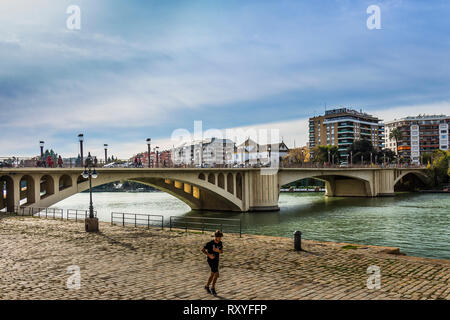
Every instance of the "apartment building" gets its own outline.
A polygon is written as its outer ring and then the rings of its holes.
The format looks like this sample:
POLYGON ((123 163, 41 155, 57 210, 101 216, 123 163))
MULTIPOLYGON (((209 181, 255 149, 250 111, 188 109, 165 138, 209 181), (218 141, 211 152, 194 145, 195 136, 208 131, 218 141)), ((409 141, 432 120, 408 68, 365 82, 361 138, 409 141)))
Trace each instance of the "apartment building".
POLYGON ((235 143, 229 139, 222 139, 213 137, 199 141, 194 141, 191 143, 185 143, 173 149, 173 161, 175 164, 202 165, 219 165, 232 163, 232 159, 235 148, 235 143))
POLYGON ((386 130, 385 141, 386 147, 398 153, 399 157, 410 158, 412 163, 421 163, 421 155, 426 152, 431 152, 437 149, 448 150, 450 137, 449 136, 450 116, 444 115, 420 115, 416 116, 410 116, 400 119, 396 119, 385 123, 386 130), (389 139, 390 132, 396 127, 401 133, 401 138, 398 142, 398 147, 395 139, 389 139))
POLYGON ((370 140, 375 149, 379 151, 384 148, 384 125, 379 118, 362 112, 347 108, 337 108, 339 109, 327 110, 323 116, 316 116, 309 119, 309 146, 311 149, 320 145, 334 145, 338 146, 339 153, 342 158, 348 156, 347 148, 356 140, 370 140))

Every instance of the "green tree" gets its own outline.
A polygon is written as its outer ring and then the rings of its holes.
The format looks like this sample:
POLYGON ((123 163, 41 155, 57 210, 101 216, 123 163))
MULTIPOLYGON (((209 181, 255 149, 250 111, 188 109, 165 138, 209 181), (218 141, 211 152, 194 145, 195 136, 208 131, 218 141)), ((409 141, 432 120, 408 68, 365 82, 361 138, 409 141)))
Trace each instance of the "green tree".
POLYGON ((352 163, 361 163, 361 159, 366 162, 370 162, 370 158, 372 154, 372 162, 375 156, 376 152, 376 151, 373 147, 371 141, 363 139, 364 140, 355 140, 347 149, 348 153, 353 155, 353 159, 352 163))
POLYGON ((431 166, 428 168, 427 173, 430 178, 432 182, 432 187, 440 187, 445 184, 449 184, 449 171, 450 151, 444 151, 439 149, 433 151, 431 155, 431 166))
POLYGON ((389 138, 390 140, 394 139, 396 143, 396 153, 398 156, 398 144, 399 140, 402 140, 402 134, 400 130, 396 127, 394 128, 393 128, 389 135, 389 138))
POLYGON ((314 155, 313 158, 313 162, 322 164, 328 162, 329 158, 331 163, 332 162, 334 156, 334 163, 339 163, 340 159, 339 156, 338 147, 333 145, 327 145, 325 146, 316 146, 313 150, 314 155))

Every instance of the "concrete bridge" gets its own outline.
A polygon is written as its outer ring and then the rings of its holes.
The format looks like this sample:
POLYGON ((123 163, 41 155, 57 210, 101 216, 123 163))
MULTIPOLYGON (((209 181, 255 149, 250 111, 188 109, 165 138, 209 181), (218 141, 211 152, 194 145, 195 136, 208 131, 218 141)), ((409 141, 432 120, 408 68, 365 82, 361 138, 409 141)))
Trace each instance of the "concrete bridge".
MULTIPOLYGON (((249 168, 150 168, 98 168, 98 178, 92 180, 94 187, 116 181, 133 181, 152 186, 168 193, 187 203, 194 210, 213 210, 245 212, 250 211, 266 211, 277 210, 280 186, 306 178, 313 178, 325 181, 326 196, 339 196, 370 197, 394 195, 394 185, 407 174, 413 174, 425 180, 424 169, 406 168, 391 169, 386 168, 281 168, 277 170, 249 168)), ((11 212, 18 206, 49 207, 64 199, 88 189, 90 183, 81 176, 82 168, 15 168, 11 169, 0 169, 0 190, 7 190, 0 195, 0 210, 11 212)))

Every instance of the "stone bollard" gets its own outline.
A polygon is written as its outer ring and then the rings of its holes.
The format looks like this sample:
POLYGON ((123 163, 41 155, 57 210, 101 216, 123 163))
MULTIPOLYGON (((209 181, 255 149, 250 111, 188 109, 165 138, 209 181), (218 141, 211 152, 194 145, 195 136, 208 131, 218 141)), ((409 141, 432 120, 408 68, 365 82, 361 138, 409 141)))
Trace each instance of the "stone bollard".
POLYGON ((294 232, 294 247, 295 251, 300 251, 302 250, 301 245, 301 232, 297 230, 297 231, 294 232))
POLYGON ((99 230, 98 222, 98 218, 86 218, 85 221, 85 231, 88 232, 98 232, 99 230))

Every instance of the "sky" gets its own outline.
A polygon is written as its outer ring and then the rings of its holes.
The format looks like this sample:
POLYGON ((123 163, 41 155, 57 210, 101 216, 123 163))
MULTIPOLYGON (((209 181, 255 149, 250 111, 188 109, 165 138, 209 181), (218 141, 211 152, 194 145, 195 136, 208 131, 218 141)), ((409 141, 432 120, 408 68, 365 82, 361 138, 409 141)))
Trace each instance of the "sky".
POLYGON ((85 135, 85 149, 95 155, 103 155, 103 144, 109 144, 109 153, 122 159, 146 150, 146 138, 152 138, 152 147, 169 148, 175 143, 173 133, 181 128, 194 133, 194 121, 202 121, 202 129, 276 129, 289 147, 305 145, 308 139, 307 119, 334 107, 349 107, 375 115, 386 121, 406 116, 421 114, 450 114, 450 4, 449 0, 419 1, 389 0, 385 1, 337 0, 306 1, 294 0, 203 1, 73 0, 1 0, 0 5, 0 156, 33 156, 39 154, 39 140, 45 141, 45 148, 52 149, 66 157, 78 155, 78 133, 85 135), (71 4, 80 7, 80 30, 67 29, 67 9, 71 4), (368 29, 366 22, 370 15, 366 11, 370 5, 379 5, 381 29, 368 29))

